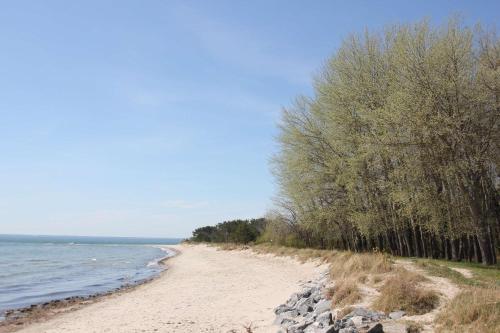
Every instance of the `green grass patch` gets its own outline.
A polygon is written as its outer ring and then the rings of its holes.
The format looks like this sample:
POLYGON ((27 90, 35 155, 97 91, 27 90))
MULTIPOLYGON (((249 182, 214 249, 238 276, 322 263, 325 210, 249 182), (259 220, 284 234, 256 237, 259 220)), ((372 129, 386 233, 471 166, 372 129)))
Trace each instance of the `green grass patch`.
POLYGON ((460 285, 474 286, 493 287, 500 288, 500 265, 488 266, 474 263, 458 262, 452 262, 443 260, 429 259, 412 259, 416 264, 418 266, 426 270, 430 274, 436 276, 448 278, 453 282, 460 285), (460 268, 469 270, 474 275, 470 278, 467 278, 461 273, 451 268, 460 268))

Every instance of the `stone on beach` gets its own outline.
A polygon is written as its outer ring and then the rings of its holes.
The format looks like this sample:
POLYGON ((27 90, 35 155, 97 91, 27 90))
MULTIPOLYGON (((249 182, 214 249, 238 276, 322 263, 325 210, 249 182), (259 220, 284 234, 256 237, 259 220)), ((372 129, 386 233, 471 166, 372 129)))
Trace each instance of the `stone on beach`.
POLYGON ((331 302, 330 300, 322 299, 316 304, 314 308, 314 312, 319 315, 320 314, 326 311, 330 310, 331 306, 331 302))
POLYGON ((402 318, 406 313, 403 311, 397 311, 389 313, 389 318, 395 320, 402 318))
MULTIPOLYGON (((371 310, 361 307, 357 307, 341 319, 335 319, 331 309, 332 305, 331 300, 326 299, 323 292, 326 283, 324 276, 316 281, 308 281, 306 284, 307 289, 298 293, 292 294, 285 304, 279 305, 274 312, 278 314, 275 323, 280 325, 280 332, 295 333, 356 333, 360 332, 383 333, 383 325, 377 322, 386 317, 384 313, 371 310)), ((397 315, 405 315, 398 313, 397 315)))

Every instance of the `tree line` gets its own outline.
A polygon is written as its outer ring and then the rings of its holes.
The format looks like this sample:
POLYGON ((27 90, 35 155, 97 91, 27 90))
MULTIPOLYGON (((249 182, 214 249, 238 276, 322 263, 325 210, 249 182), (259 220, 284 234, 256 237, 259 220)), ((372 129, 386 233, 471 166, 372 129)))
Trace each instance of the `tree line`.
POLYGON ((283 110, 278 141, 280 149, 271 163, 281 191, 276 199, 278 209, 268 215, 269 224, 262 238, 284 244, 359 251, 380 250, 396 255, 466 260, 491 264, 496 263, 500 228, 499 183, 500 45, 496 32, 467 27, 453 19, 445 26, 435 27, 426 22, 389 27, 381 32, 366 32, 347 37, 314 80, 314 93, 312 97, 299 96, 292 106, 283 110))
POLYGON ((266 222, 264 218, 258 218, 260 219, 240 220, 226 221, 213 226, 206 226, 195 229, 192 233, 191 241, 198 242, 231 243, 239 243, 246 244, 251 242, 255 242, 262 233, 264 231, 266 222))

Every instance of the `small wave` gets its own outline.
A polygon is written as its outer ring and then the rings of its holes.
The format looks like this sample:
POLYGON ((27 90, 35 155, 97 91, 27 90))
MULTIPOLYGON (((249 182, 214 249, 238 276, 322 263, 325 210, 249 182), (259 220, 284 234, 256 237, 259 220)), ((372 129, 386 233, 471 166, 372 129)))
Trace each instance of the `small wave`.
POLYGON ((173 256, 175 253, 171 250, 168 248, 153 246, 161 249, 164 253, 165 251, 166 255, 162 257, 158 258, 155 259, 149 262, 148 261, 147 267, 155 267, 160 266, 160 263, 164 260, 168 258, 173 256))
POLYGON ((162 259, 158 259, 151 261, 147 263, 147 267, 154 267, 159 265, 159 261, 162 259))

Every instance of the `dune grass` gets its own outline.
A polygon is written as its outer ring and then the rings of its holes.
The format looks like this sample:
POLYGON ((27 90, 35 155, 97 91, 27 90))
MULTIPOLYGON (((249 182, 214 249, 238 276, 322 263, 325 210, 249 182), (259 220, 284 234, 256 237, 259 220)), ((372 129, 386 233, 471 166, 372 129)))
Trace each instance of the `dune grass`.
POLYGON ((406 326, 405 329, 406 333, 421 333, 424 328, 422 324, 417 322, 411 321, 405 321, 406 326))
POLYGON ((334 286, 328 289, 327 293, 327 297, 331 299, 333 307, 341 307, 345 305, 349 305, 355 303, 361 299, 361 294, 356 280, 352 278, 341 278, 343 279, 336 280, 334 286))
POLYGON ((387 273, 393 270, 392 262, 387 255, 380 253, 364 253, 342 252, 337 252, 336 255, 332 256, 329 261, 332 266, 330 273, 331 278, 336 279, 357 276, 355 277, 363 283, 368 274, 376 274, 387 273))
POLYGON ((332 257, 336 255, 337 251, 316 249, 308 248, 297 248, 281 246, 277 246, 266 244, 259 244, 252 247, 255 252, 263 254, 264 253, 271 253, 280 256, 286 256, 295 258, 301 262, 305 262, 309 260, 320 260, 325 262, 329 262, 332 257))
POLYGON ((495 333, 500 332, 500 290, 481 288, 475 287, 471 287, 462 292, 449 303, 445 307, 439 314, 436 319, 437 328, 437 332, 472 332, 495 333))
MULTIPOLYGON (((275 246, 267 244, 259 244, 251 247, 253 251, 261 254, 266 253, 271 253, 280 256, 285 256, 292 257, 302 262, 310 260, 319 260, 323 262, 331 264, 330 276, 333 279, 356 275, 358 279, 365 280, 367 274, 378 274, 390 272, 393 268, 392 265, 393 261, 391 260, 389 255, 381 253, 356 253, 348 251, 326 250, 307 248, 296 248, 280 246, 275 246)), ((237 245, 224 245, 220 246, 224 249, 238 249, 237 245)))
POLYGON ((439 295, 434 291, 421 286, 422 282, 426 281, 426 278, 421 275, 401 269, 386 280, 380 290, 380 294, 373 303, 374 308, 385 312, 389 312, 398 310, 402 310, 411 315, 415 315, 427 313, 439 305, 439 295))

